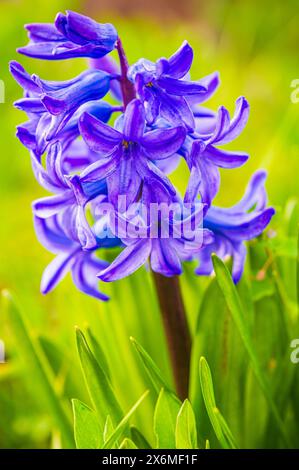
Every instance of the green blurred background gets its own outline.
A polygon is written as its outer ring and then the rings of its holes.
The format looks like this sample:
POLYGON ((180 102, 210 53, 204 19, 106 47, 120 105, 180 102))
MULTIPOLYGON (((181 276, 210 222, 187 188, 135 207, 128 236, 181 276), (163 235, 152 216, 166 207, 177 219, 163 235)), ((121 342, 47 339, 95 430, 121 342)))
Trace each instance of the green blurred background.
MULTIPOLYGON (((141 295, 140 291, 147 288, 139 275, 114 286, 103 287, 115 297, 110 305, 103 305, 78 293, 68 278, 54 292, 44 297, 38 292, 42 270, 52 257, 36 241, 32 225, 31 201, 43 194, 32 174, 28 154, 15 137, 15 126, 26 119, 24 115, 13 108, 13 101, 20 97, 21 90, 8 73, 8 60, 19 60, 28 70, 48 79, 69 78, 80 72, 86 64, 83 60, 49 63, 17 56, 16 48, 27 42, 23 24, 33 22, 51 22, 59 10, 72 9, 89 15, 102 22, 113 22, 123 40, 130 63, 142 56, 151 59, 172 54, 186 38, 196 51, 192 73, 193 78, 204 76, 215 70, 220 72, 221 86, 208 105, 215 110, 221 103, 233 112, 235 100, 242 94, 249 100, 251 107, 250 121, 243 134, 231 148, 249 151, 251 159, 242 169, 223 172, 221 190, 216 201, 220 206, 238 201, 252 172, 261 167, 269 171, 267 186, 270 201, 278 211, 276 226, 289 200, 298 198, 299 148, 299 106, 291 102, 291 82, 299 76, 298 34, 299 12, 297 0, 278 1, 186 0, 137 1, 132 0, 84 1, 0 0, 0 79, 5 83, 5 103, 0 103, 0 190, 1 212, 0 239, 0 287, 14 291, 30 323, 33 333, 41 336, 47 354, 56 355, 56 348, 62 351, 72 375, 66 397, 79 395, 84 399, 81 374, 74 350, 74 325, 88 323, 97 334, 117 372, 116 388, 125 390, 121 399, 126 408, 144 391, 144 378, 138 374, 135 359, 128 339, 130 335, 137 336, 168 377, 169 369, 157 308, 145 306, 138 310, 134 297, 141 295), (132 282, 140 287, 132 294, 129 287, 132 282)), ((0 447, 32 447, 51 446, 56 437, 51 431, 51 418, 28 367, 22 365, 15 357, 19 348, 3 309, 0 318, 0 337, 5 339, 7 358, 6 364, 0 364, 0 447)), ((198 290, 193 297, 186 294, 188 307, 199 295, 205 280, 196 283, 198 290)), ((150 402, 136 421, 150 417, 151 406, 150 402)), ((182 173, 175 175, 179 184, 184 187, 186 174, 182 173)), ((67 375, 62 372, 56 379, 62 388, 67 375)))

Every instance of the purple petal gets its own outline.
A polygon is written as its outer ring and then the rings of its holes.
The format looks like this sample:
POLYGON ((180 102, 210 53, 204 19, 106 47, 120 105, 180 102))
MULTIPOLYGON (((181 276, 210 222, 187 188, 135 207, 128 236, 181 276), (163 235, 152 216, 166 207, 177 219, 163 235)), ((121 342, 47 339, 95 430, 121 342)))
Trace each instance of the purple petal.
POLYGON ((253 211, 248 213, 235 213, 229 212, 227 213, 225 208, 216 208, 212 207, 208 212, 205 220, 208 225, 212 227, 212 230, 218 230, 225 236, 236 241, 249 240, 258 236, 262 233, 269 223, 275 212, 273 208, 269 208, 258 212, 253 211))
POLYGON ((98 276, 102 281, 108 282, 115 281, 121 279, 130 275, 141 267, 147 260, 150 254, 151 250, 151 241, 148 239, 139 239, 136 243, 126 247, 121 253, 111 264, 108 268, 100 272, 98 276))
POLYGON ((209 141, 210 144, 214 143, 218 143, 222 137, 229 130, 230 124, 230 118, 229 113, 225 107, 221 106, 218 110, 215 126, 215 129, 209 141))
POLYGON ((247 123, 249 115, 249 104, 244 97, 240 97, 236 102, 236 108, 234 116, 230 124, 229 129, 222 133, 221 138, 217 141, 217 145, 222 145, 230 142, 240 135, 247 123))
POLYGON ((220 81, 218 72, 215 72, 197 81, 197 83, 202 85, 206 90, 204 93, 198 95, 192 96, 192 95, 187 97, 187 101, 191 104, 199 104, 204 102, 208 100, 215 92, 219 85, 220 81))
POLYGON ((231 168, 236 168, 242 166, 249 158, 248 154, 241 152, 226 151, 215 147, 210 145, 203 151, 204 158, 208 160, 211 163, 219 167, 233 169, 231 168))
POLYGON ((147 121, 150 125, 154 123, 158 116, 160 111, 160 102, 156 94, 152 92, 153 93, 149 93, 149 95, 148 99, 144 102, 146 119, 147 121))
MULTIPOLYGON (((108 56, 106 56, 96 59, 92 59, 90 60, 90 64, 91 68, 95 68, 96 69, 105 71, 112 75, 116 75, 120 73, 119 66, 117 63, 112 57, 108 56)), ((110 89, 115 98, 119 101, 122 101, 122 94, 120 82, 116 80, 112 80, 111 82, 110 89)))
POLYGON ((267 200, 267 196, 266 191, 264 186, 267 175, 265 171, 261 170, 255 172, 252 177, 246 189, 245 195, 243 197, 240 202, 236 204, 230 208, 225 210, 234 213, 248 211, 254 207, 256 211, 265 209, 267 200))
POLYGON ((119 196, 126 196, 126 207, 136 201, 138 195, 140 190, 141 180, 140 174, 136 171, 134 159, 132 156, 127 158, 121 158, 119 165, 114 172, 109 175, 107 179, 108 192, 109 200, 114 206, 118 206, 119 196))
POLYGON ((55 288, 58 283, 64 278, 74 262, 74 256, 76 252, 65 253, 62 253, 55 257, 53 261, 48 265, 44 271, 41 282, 41 293, 46 294, 55 288))
POLYGON ((176 152, 180 148, 184 141, 186 136, 186 129, 182 126, 174 128, 158 129, 146 133, 140 142, 145 149, 147 156, 153 160, 157 160, 166 158, 170 156, 176 152))
POLYGON ((42 218, 46 218, 56 214, 69 205, 76 202, 75 197, 72 190, 67 190, 63 192, 54 196, 45 197, 37 200, 33 202, 33 211, 35 215, 42 218))
POLYGON ((53 253, 58 253, 62 251, 70 251, 71 247, 74 245, 72 240, 67 237, 58 223, 55 216, 47 219, 41 218, 34 216, 34 225, 36 234, 39 241, 46 249, 53 253))
POLYGON ((40 93, 40 89, 38 85, 33 81, 31 77, 25 70, 22 65, 15 61, 11 61, 9 65, 9 68, 11 73, 13 77, 16 81, 23 89, 32 93, 40 93))
POLYGON ((88 17, 72 11, 67 11, 66 15, 59 13, 56 18, 55 23, 56 28, 69 40, 77 44, 84 45, 90 42, 103 47, 107 49, 107 53, 112 50, 117 39, 117 32, 112 24, 100 24, 88 17))
POLYGON ((152 242, 152 249, 150 258, 150 262, 152 270, 161 274, 168 277, 181 274, 182 270, 181 262, 177 253, 173 248, 171 241, 171 239, 154 239, 152 242))
POLYGON ((168 60, 168 70, 164 72, 173 77, 178 79, 184 77, 189 71, 192 64, 193 58, 193 50, 186 40, 184 41, 181 46, 168 60))
POLYGON ((179 164, 182 156, 177 153, 165 159, 155 161, 156 166, 166 175, 169 175, 176 170, 179 164))
POLYGON ((96 276, 97 273, 107 265, 107 263, 98 259, 95 257, 92 258, 84 253, 82 255, 78 256, 72 268, 72 276, 74 283, 79 290, 86 294, 96 298, 100 300, 105 301, 109 300, 109 297, 102 293, 98 289, 98 279, 96 276))
POLYGON ((19 109, 27 113, 43 113, 47 112, 43 104, 39 98, 23 98, 14 102, 14 106, 18 109, 19 109))
POLYGON ((36 157, 32 152, 31 155, 31 160, 33 172, 35 177, 37 181, 42 187, 51 192, 55 193, 63 191, 66 188, 60 183, 59 183, 54 179, 52 179, 48 172, 47 172, 39 162, 36 157))
POLYGON ((165 174, 153 163, 149 160, 147 161, 147 165, 148 166, 143 169, 143 175, 144 179, 146 179, 148 183, 154 183, 155 181, 162 185, 164 189, 171 196, 176 196, 177 192, 175 188, 165 174))
POLYGON ((246 247, 244 243, 235 243, 233 244, 232 245, 232 255, 233 259, 232 274, 233 281, 237 284, 241 278, 244 270, 244 266, 246 258, 246 251, 247 253, 246 247))
POLYGON ((81 183, 91 182, 94 181, 98 181, 108 177, 111 173, 115 171, 119 163, 119 159, 121 155, 121 150, 118 146, 113 153, 109 156, 99 160, 86 167, 84 171, 80 175, 80 179, 81 183))
POLYGON ((189 130, 193 130, 195 126, 195 122, 194 117, 192 111, 185 99, 186 98, 166 94, 166 93, 161 90, 159 94, 160 106, 160 115, 170 122, 176 125, 184 123, 189 130))
POLYGON ((50 176, 55 183, 62 188, 66 188, 67 186, 65 178, 62 169, 62 148, 60 143, 56 142, 49 147, 47 154, 46 161, 46 165, 47 171, 50 176))
POLYGON ((82 206, 78 206, 77 208, 76 223, 76 228, 79 242, 84 250, 89 250, 93 249, 97 246, 97 242, 94 234, 92 230, 87 221, 84 208, 82 206))
POLYGON ((201 175, 200 194, 201 194, 202 202, 210 206, 213 200, 217 194, 219 189, 220 183, 220 177, 218 168, 214 165, 211 164, 203 159, 200 159, 198 164, 201 175))
POLYGON ((201 173, 198 165, 194 165, 191 169, 190 175, 187 188, 185 193, 184 202, 187 203, 193 203, 197 198, 199 194, 199 191, 201 183, 201 173))
POLYGON ((164 89, 167 93, 179 96, 196 95, 196 96, 202 94, 207 91, 204 85, 200 83, 184 80, 180 80, 169 77, 162 77, 157 80, 157 84, 164 89))
POLYGON ((136 142, 141 138, 144 132, 145 124, 145 118, 144 109, 142 104, 140 100, 135 99, 129 103, 126 109, 124 117, 124 123, 123 132, 124 136, 127 140, 136 142))
POLYGON ((28 36, 33 42, 56 41, 60 42, 60 41, 64 40, 64 36, 57 30, 54 24, 50 23, 33 23, 25 25, 25 28, 28 32, 28 36))
POLYGON ((110 154, 113 150, 122 140, 122 134, 116 130, 105 124, 100 121, 89 114, 85 112, 81 117, 79 121, 79 126, 80 132, 83 138, 91 149, 94 151, 102 153, 103 156, 110 154))

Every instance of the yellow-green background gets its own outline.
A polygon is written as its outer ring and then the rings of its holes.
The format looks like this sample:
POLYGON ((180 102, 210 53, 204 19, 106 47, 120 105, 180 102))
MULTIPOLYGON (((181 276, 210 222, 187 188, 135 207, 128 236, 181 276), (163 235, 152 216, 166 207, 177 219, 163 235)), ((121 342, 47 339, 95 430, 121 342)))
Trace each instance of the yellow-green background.
MULTIPOLYGON (((298 2, 294 0, 280 1, 184 1, 185 7, 179 2, 162 2, 138 2, 106 2, 109 11, 103 7, 101 1, 85 1, 0 0, 0 78, 5 83, 5 103, 0 104, 0 287, 14 292, 35 334, 47 336, 66 353, 70 353, 70 363, 79 384, 82 380, 74 349, 73 326, 78 323, 82 328, 85 322, 89 323, 99 336, 115 369, 117 387, 123 391, 121 401, 127 408, 138 397, 144 388, 143 378, 138 376, 137 368, 128 337, 135 334, 168 376, 169 370, 157 310, 143 305, 138 309, 132 299, 142 295, 143 283, 139 282, 139 292, 129 293, 130 280, 105 289, 113 292, 114 300, 111 307, 101 304, 78 293, 69 278, 45 298, 39 292, 40 277, 44 267, 53 258, 36 241, 32 225, 31 200, 44 194, 32 175, 28 153, 15 137, 15 126, 26 119, 24 115, 13 108, 13 102, 21 96, 21 90, 8 73, 8 60, 19 60, 28 70, 48 79, 68 78, 80 72, 86 63, 82 60, 49 63, 17 56, 16 47, 26 44, 25 23, 52 21, 58 11, 69 9, 92 15, 101 22, 112 21, 121 35, 130 63, 142 56, 151 59, 172 54, 185 38, 192 44, 195 54, 192 77, 197 78, 216 70, 220 72, 221 86, 209 104, 214 109, 223 104, 233 113, 235 100, 243 94, 251 104, 250 120, 242 136, 230 147, 249 152, 251 158, 244 168, 222 172, 221 190, 216 202, 221 206, 238 201, 252 172, 259 168, 266 168, 269 174, 267 184, 270 201, 280 214, 284 211, 288 200, 299 196, 299 104, 293 104, 290 99, 292 80, 299 78, 298 30, 299 18, 298 2), (122 343, 121 353, 118 347, 122 343)), ((35 386, 35 379, 29 368, 11 360, 21 347, 16 342, 3 310, 0 315, 0 336, 6 340, 7 364, 0 364, 0 447, 21 447, 49 445, 50 416, 35 386)), ((180 187, 184 187, 186 176, 183 171, 175 176, 180 187)), ((150 403, 138 422, 150 415, 150 403)), ((201 288, 198 280, 198 298, 201 288)))

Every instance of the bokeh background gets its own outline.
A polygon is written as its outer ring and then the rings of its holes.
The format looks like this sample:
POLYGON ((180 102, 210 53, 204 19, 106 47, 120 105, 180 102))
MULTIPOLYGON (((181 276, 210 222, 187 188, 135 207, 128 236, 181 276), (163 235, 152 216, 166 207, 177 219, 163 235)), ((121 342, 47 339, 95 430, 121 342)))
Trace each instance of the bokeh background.
MULTIPOLYGON (((221 86, 208 105, 215 110, 222 104, 233 112, 235 100, 242 94, 249 100, 251 107, 250 120, 244 133, 231 147, 249 152, 251 157, 248 164, 240 169, 222 172, 222 186, 216 203, 224 205, 236 202, 243 192, 245 184, 255 169, 264 168, 269 172, 267 187, 270 201, 277 208, 277 226, 284 220, 280 215, 294 206, 299 195, 299 105, 291 102, 291 82, 299 76, 298 32, 299 12, 297 1, 221 0, 202 1, 198 0, 80 0, 76 1, 54 0, 47 2, 40 0, 0 0, 0 79, 5 83, 5 102, 0 104, 0 201, 1 207, 0 238, 0 288, 14 292, 28 320, 33 334, 39 337, 47 355, 53 359, 61 353, 64 360, 63 365, 60 359, 55 362, 57 385, 67 397, 80 395, 81 400, 85 398, 80 368, 76 358, 74 338, 74 325, 89 325, 98 336, 117 372, 116 387, 123 389, 122 398, 124 407, 128 407, 144 388, 144 378, 138 374, 135 359, 128 339, 130 335, 137 336, 168 377, 170 373, 157 309, 141 303, 143 290, 148 288, 138 276, 121 284, 122 288, 107 286, 106 291, 112 293, 114 297, 110 305, 103 305, 78 293, 68 278, 55 291, 44 298, 39 292, 40 278, 44 267, 52 258, 36 241, 32 225, 31 201, 43 194, 33 177, 27 152, 15 138, 15 126, 26 119, 24 115, 13 108, 13 102, 20 97, 21 90, 8 74, 8 61, 19 60, 28 70, 48 79, 71 78, 85 67, 85 60, 50 63, 18 57, 15 49, 28 41, 22 25, 32 22, 51 22, 59 10, 71 9, 92 16, 101 22, 113 22, 120 32, 130 63, 142 56, 151 59, 172 54, 186 38, 196 51, 191 77, 198 78, 218 69, 221 77, 221 86), (140 307, 136 306, 136 297, 140 299, 140 307), (136 289, 129 291, 132 281, 136 289)), ((50 413, 44 403, 29 365, 16 358, 22 348, 14 334, 4 308, 0 314, 0 337, 6 341, 6 364, 0 364, 0 447, 35 447, 52 446, 58 437, 52 430, 50 413)), ((189 309, 199 299, 203 281, 198 280, 196 292, 185 299, 189 309)), ((141 421, 150 416, 151 411, 149 403, 136 419, 141 421)), ((183 171, 175 176, 182 188, 187 182, 183 171)), ((259 445, 253 439, 250 445, 259 445)))

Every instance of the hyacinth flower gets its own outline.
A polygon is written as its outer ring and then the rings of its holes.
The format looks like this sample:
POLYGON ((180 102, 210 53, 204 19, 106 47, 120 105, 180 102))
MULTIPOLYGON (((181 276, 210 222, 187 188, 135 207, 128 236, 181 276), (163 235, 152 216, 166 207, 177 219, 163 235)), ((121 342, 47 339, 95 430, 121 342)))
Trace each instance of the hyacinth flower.
POLYGON ((202 120, 203 114, 199 115, 196 119, 197 124, 195 132, 186 139, 184 152, 191 174, 188 189, 186 195, 186 201, 192 201, 199 193, 201 196, 201 200, 209 206, 217 194, 220 186, 220 174, 218 168, 233 169, 241 166, 247 161, 249 157, 247 153, 236 151, 228 151, 217 147, 229 143, 239 136, 243 130, 247 122, 249 113, 249 105, 247 101, 244 97, 240 97, 236 102, 236 108, 232 120, 228 111, 224 106, 219 108, 218 112, 214 117, 208 114, 208 126, 206 115, 202 120))
POLYGON ((182 398, 187 397, 191 341, 179 281, 185 263, 198 259, 197 275, 210 275, 212 271, 211 255, 214 251, 224 260, 230 255, 233 259, 233 280, 238 283, 242 275, 246 254, 246 241, 260 235, 267 227, 274 213, 273 208, 267 208, 264 185, 265 175, 262 171, 255 174, 243 199, 231 208, 218 208, 212 204, 221 184, 219 168, 233 169, 243 165, 248 159, 247 153, 223 150, 222 146, 233 141, 244 130, 250 108, 245 98, 238 98, 233 118, 225 108, 220 106, 217 114, 202 106, 219 86, 218 72, 197 80, 189 79, 194 52, 186 40, 171 57, 150 61, 142 58, 130 66, 121 41, 113 25, 100 23, 71 11, 58 14, 53 24, 36 24, 26 25, 31 43, 18 51, 30 57, 51 60, 84 57, 88 59, 86 71, 68 81, 48 81, 27 73, 20 63, 11 62, 11 73, 24 91, 24 96, 14 104, 27 113, 28 121, 18 127, 17 134, 21 142, 30 152, 33 171, 38 183, 52 194, 33 203, 36 232, 41 243, 57 255, 43 276, 42 293, 49 292, 70 271, 77 286, 81 291, 100 299, 107 300, 97 289, 98 280, 109 282, 128 276, 144 265, 151 271, 165 325, 178 395, 182 398), (187 163, 189 178, 183 202, 170 173, 175 167, 179 173, 181 161, 187 163), (120 252, 109 266, 96 256, 101 248, 109 249, 117 246, 120 252), (151 207, 164 207, 158 218, 152 215, 151 207), (119 64, 115 64, 108 54, 113 50, 117 51, 119 64), (120 102, 115 107, 109 104, 110 94, 120 102), (173 203, 177 209, 168 212, 173 203), (114 119, 115 111, 121 114, 114 119))
MULTIPOLYGON (((142 182, 151 179, 153 184, 161 183, 170 194, 176 194, 172 186, 165 176, 153 162, 170 157, 180 148, 185 139, 186 132, 183 126, 172 128, 163 128, 145 132, 146 127, 144 109, 140 100, 136 99, 129 103, 125 111, 119 130, 111 128, 88 114, 83 114, 80 120, 80 128, 81 134, 89 147, 107 161, 107 174, 108 195, 111 202, 116 206, 119 196, 127 195, 127 204, 135 202, 140 190, 142 182)), ((84 176, 80 175, 85 182, 92 181, 102 173, 102 160, 99 160, 99 164, 95 163, 84 171, 84 176)))
POLYGON ((204 227, 212 231, 214 235, 214 241, 209 245, 203 248, 198 254, 199 264, 196 273, 200 275, 209 275, 213 272, 213 268, 211 254, 215 253, 222 259, 232 257, 233 263, 232 274, 235 284, 239 281, 243 273, 246 254, 246 250, 245 241, 251 240, 259 236, 265 229, 268 225, 275 212, 273 208, 266 208, 267 199, 264 185, 266 178, 266 172, 262 171, 257 171, 251 178, 244 196, 239 203, 229 208, 221 208, 213 206, 208 209, 204 221, 204 227))
MULTIPOLYGON (((70 218, 67 225, 65 220, 66 214, 59 217, 55 215, 45 219, 34 216, 34 224, 38 240, 45 248, 56 255, 54 259, 46 268, 43 274, 41 282, 41 292, 45 294, 53 290, 56 286, 66 275, 70 270, 75 285, 79 290, 100 300, 108 300, 107 296, 98 290, 98 281, 96 274, 107 266, 107 262, 99 259, 94 252, 100 247, 97 244, 92 251, 83 250, 81 245, 76 239, 72 239, 73 234, 69 228, 67 234, 64 227, 72 227, 72 221, 70 218)), ((109 239, 112 247, 119 243, 114 239, 109 239)))
POLYGON ((50 140, 57 135, 80 107, 87 102, 101 99, 106 95, 110 87, 110 81, 113 77, 105 72, 94 70, 84 72, 73 79, 62 82, 48 81, 42 80, 36 75, 30 76, 19 63, 11 62, 11 72, 15 78, 29 96, 15 102, 15 106, 19 109, 27 113, 46 113, 51 116, 51 121, 46 136, 46 140, 50 140))
MULTIPOLYGON (((44 153, 48 145, 55 140, 59 140, 65 149, 69 147, 80 135, 78 124, 79 118, 85 111, 104 122, 108 122, 111 117, 112 113, 119 111, 119 107, 110 105, 110 104, 102 100, 93 101, 83 104, 67 123, 64 128, 51 139, 48 138, 48 132, 52 117, 49 113, 45 112, 38 114, 29 115, 30 119, 17 127, 17 136, 23 145, 34 152, 35 155, 39 157, 44 153)), ((86 153, 86 146, 81 145, 83 153, 86 153)), ((88 153, 92 155, 92 151, 88 153)))
POLYGON ((196 82, 192 82, 186 78, 191 66, 193 58, 193 50, 186 40, 182 45, 169 59, 161 58, 154 63, 146 59, 141 59, 129 69, 128 76, 131 81, 135 83, 138 95, 144 104, 146 113, 147 120, 151 124, 160 116, 174 124, 184 123, 188 129, 194 129, 195 125, 194 117, 188 100, 196 101, 197 103, 201 103, 210 97, 218 85, 218 74, 216 73, 196 82))
POLYGON ((156 208, 156 214, 148 222, 143 210, 136 210, 137 215, 132 217, 113 212, 110 216, 112 216, 114 229, 116 235, 126 246, 121 253, 108 267, 98 274, 99 279, 108 282, 119 280, 132 274, 143 265, 148 262, 152 271, 168 277, 182 274, 182 262, 191 259, 201 248, 213 242, 213 235, 210 230, 202 228, 203 204, 194 205, 187 213, 183 204, 176 203, 170 211, 171 206, 165 205, 156 208))
POLYGON ((57 60, 81 57, 99 58, 104 56, 114 49, 117 38, 117 32, 113 25, 109 24, 100 24, 93 20, 85 16, 69 10, 66 15, 59 13, 56 18, 55 24, 39 23, 26 25, 30 42, 27 46, 17 49, 20 53, 30 57, 49 60, 57 60))
MULTIPOLYGON (((101 195, 106 195, 106 183, 104 178, 96 183, 82 183, 76 175, 70 176, 62 173, 62 160, 63 158, 61 145, 58 142, 50 146, 46 159, 46 169, 43 167, 34 154, 31 155, 32 167, 36 178, 40 185, 54 194, 37 200, 32 205, 35 216, 45 219, 66 212, 75 222, 76 235, 83 248, 90 249, 96 246, 96 241, 95 236, 86 220, 85 208, 89 201, 101 195)), ((65 222, 68 219, 64 218, 65 222)))

